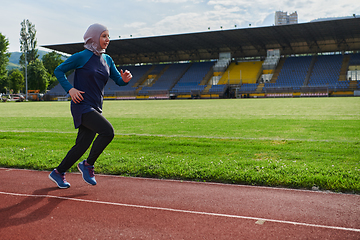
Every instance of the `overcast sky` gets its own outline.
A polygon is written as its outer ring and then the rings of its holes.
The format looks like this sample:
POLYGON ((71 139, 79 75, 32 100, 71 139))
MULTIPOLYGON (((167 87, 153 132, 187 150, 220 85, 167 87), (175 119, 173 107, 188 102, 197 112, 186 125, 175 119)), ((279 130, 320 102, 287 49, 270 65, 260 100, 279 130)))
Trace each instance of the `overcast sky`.
POLYGON ((10 0, 1 2, 0 25, 0 32, 10 41, 9 52, 20 51, 19 43, 20 25, 23 19, 27 19, 34 24, 37 31, 38 46, 45 45, 82 42, 84 33, 89 25, 96 23, 100 23, 108 27, 111 39, 123 39, 133 37, 133 38, 209 31, 208 27, 212 31, 223 29, 243 28, 256 27, 270 26, 274 24, 275 11, 283 11, 289 14, 297 11, 300 24, 319 18, 352 16, 353 14, 360 15, 360 0, 288 0, 278 1, 256 0, 126 0, 86 0, 31 0, 10 0))

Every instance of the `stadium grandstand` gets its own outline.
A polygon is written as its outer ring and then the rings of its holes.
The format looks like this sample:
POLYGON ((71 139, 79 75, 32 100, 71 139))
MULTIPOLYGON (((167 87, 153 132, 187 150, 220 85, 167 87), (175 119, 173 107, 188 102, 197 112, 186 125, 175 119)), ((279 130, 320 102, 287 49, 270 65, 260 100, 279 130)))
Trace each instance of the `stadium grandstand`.
MULTIPOLYGON (((360 19, 355 17, 345 19, 266 27, 237 29, 152 37, 111 40, 107 52, 113 59, 119 69, 129 69, 134 77, 127 86, 120 87, 109 81, 105 88, 104 99, 186 99, 190 98, 281 97, 340 96, 360 96, 360 19)), ((49 49, 68 54, 72 54, 83 50, 83 43, 74 43, 42 46, 49 49)), ((46 100, 67 99, 65 91, 59 85, 48 91, 45 96, 46 100)), ((74 81, 71 74, 68 81, 74 81)))

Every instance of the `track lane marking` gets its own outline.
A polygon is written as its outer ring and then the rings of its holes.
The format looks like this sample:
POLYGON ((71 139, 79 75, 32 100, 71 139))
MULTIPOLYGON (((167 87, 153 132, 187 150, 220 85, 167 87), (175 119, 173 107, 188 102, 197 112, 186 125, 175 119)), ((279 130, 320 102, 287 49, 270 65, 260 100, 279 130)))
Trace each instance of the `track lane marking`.
POLYGON ((264 223, 267 222, 272 222, 277 223, 294 225, 310 227, 330 229, 336 230, 340 230, 356 232, 360 232, 360 229, 332 226, 321 225, 304 223, 298 222, 270 219, 254 217, 234 215, 217 213, 213 213, 185 210, 168 208, 158 207, 127 204, 110 202, 73 198, 57 196, 49 195, 37 195, 16 193, 4 192, 0 191, 0 194, 7 195, 25 197, 31 197, 38 198, 36 197, 45 198, 51 198, 55 199, 68 200, 80 202, 92 203, 108 205, 127 207, 146 209, 155 210, 167 211, 172 212, 186 213, 211 216, 233 218, 251 220, 264 223))
MULTIPOLYGON (((329 142, 348 143, 352 143, 359 142, 356 140, 344 140, 322 139, 304 139, 282 138, 274 138, 262 137, 258 138, 242 137, 236 137, 214 136, 202 136, 180 135, 174 135, 152 134, 148 134, 126 133, 119 133, 115 132, 115 135, 120 136, 136 136, 143 137, 141 136, 149 137, 153 137, 176 138, 188 138, 209 139, 232 140, 248 140, 271 141, 293 141, 316 142, 329 142)), ((71 134, 77 134, 77 132, 73 131, 36 131, 28 130, 30 131, 22 130, 0 130, 0 132, 7 133, 48 133, 71 134)))

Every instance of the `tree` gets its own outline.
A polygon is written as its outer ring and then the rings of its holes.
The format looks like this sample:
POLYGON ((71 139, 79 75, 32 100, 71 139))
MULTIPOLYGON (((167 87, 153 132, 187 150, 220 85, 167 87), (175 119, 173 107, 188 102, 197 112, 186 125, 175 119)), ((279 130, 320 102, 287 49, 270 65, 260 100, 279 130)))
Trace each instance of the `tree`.
POLYGON ((21 22, 20 41, 20 49, 23 53, 20 57, 19 63, 23 66, 25 66, 25 53, 26 51, 27 64, 28 64, 32 61, 36 60, 39 56, 37 48, 36 50, 37 45, 36 32, 35 25, 31 23, 28 19, 26 21, 25 19, 21 22))
POLYGON ((13 89, 14 93, 17 93, 24 88, 24 77, 22 73, 23 72, 18 69, 14 69, 9 73, 9 77, 8 77, 10 85, 10 89, 13 89))
POLYGON ((65 61, 61 59, 62 55, 59 54, 54 51, 51 52, 46 54, 42 57, 42 61, 44 66, 49 74, 49 88, 51 88, 55 86, 58 82, 55 76, 54 75, 54 71, 57 66, 64 62, 65 61))
POLYGON ((5 93, 6 93, 6 89, 8 86, 7 72, 6 67, 8 63, 9 59, 9 58, 11 54, 7 52, 8 50, 9 42, 7 38, 5 38, 5 36, 0 33, 0 92, 5 93))
POLYGON ((49 80, 49 75, 47 71, 42 62, 38 59, 37 59, 29 63, 28 70, 28 88, 32 90, 40 90, 40 92, 45 92, 48 86, 49 80))
POLYGON ((33 61, 34 61, 40 56, 37 54, 38 50, 36 48, 37 43, 35 25, 32 24, 27 18, 26 22, 25 19, 21 23, 22 29, 21 27, 20 36, 20 48, 23 53, 20 57, 19 63, 25 67, 23 69, 25 73, 25 85, 26 101, 28 98, 28 82, 27 65, 33 61))
POLYGON ((65 61, 61 59, 62 55, 57 53, 54 51, 53 51, 46 54, 42 57, 42 59, 44 66, 51 75, 54 76, 54 71, 57 66, 64 62, 65 61))

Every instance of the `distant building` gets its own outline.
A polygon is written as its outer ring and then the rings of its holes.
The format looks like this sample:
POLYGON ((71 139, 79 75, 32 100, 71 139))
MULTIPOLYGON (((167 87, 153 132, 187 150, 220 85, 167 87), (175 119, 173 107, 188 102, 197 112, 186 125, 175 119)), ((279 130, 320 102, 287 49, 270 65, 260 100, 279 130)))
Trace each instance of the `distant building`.
POLYGON ((275 13, 275 25, 282 25, 293 24, 297 24, 298 22, 298 16, 296 10, 295 12, 288 15, 287 12, 277 11, 275 13))

